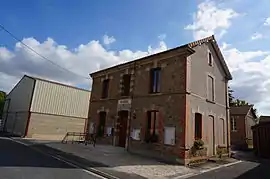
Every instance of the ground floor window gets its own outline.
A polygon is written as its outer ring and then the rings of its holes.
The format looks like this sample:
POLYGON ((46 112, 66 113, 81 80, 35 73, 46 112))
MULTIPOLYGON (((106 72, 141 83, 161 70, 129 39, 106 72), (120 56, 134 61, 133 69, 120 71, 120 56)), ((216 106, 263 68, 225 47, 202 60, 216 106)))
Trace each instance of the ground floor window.
POLYGON ((158 142, 158 111, 148 111, 147 114, 146 128, 145 141, 148 143, 153 143, 158 142))
POLYGON ((202 114, 198 113, 195 113, 195 132, 194 136, 195 134, 195 138, 196 140, 198 139, 202 139, 202 114))
POLYGON ((106 117, 106 112, 100 112, 99 115, 99 121, 97 131, 97 136, 102 137, 103 136, 105 131, 106 117))

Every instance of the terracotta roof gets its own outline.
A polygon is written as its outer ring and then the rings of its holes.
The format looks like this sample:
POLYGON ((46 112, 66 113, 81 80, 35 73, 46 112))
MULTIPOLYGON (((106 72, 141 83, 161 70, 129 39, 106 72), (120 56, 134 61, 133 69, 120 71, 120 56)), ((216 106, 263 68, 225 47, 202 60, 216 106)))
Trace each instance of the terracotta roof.
POLYGON ((230 114, 233 115, 247 115, 249 111, 253 106, 254 105, 246 105, 244 106, 236 106, 230 107, 230 114))
POLYGON ((101 70, 91 73, 90 76, 99 72, 100 72, 113 68, 128 64, 133 62, 136 61, 142 60, 148 58, 152 56, 158 55, 172 51, 182 48, 184 49, 185 48, 191 52, 192 53, 196 52, 192 49, 195 47, 204 43, 211 42, 212 45, 214 49, 219 57, 220 60, 222 64, 223 70, 224 70, 227 77, 230 81, 232 78, 232 76, 230 72, 222 54, 215 39, 214 35, 207 37, 190 43, 174 48, 166 51, 155 54, 141 58, 136 60, 121 64, 111 67, 101 70))
POLYGON ((270 122, 270 116, 260 116, 259 121, 259 123, 264 122, 270 122))

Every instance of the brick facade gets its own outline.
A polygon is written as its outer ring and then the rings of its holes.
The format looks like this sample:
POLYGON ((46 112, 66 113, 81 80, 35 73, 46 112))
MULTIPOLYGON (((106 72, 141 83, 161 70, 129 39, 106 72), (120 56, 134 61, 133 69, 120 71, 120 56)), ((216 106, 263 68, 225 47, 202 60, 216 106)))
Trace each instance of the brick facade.
MULTIPOLYGON (((97 139, 97 143, 104 143, 112 145, 119 146, 121 136, 119 135, 122 125, 121 123, 122 117, 119 116, 119 100, 128 99, 131 101, 128 111, 126 135, 126 143, 125 148, 131 152, 153 157, 172 162, 186 164, 191 160, 190 149, 194 139, 192 136, 194 132, 194 110, 199 111, 199 108, 203 109, 202 113, 207 116, 211 112, 215 112, 216 116, 225 116, 226 110, 227 89, 224 80, 224 72, 220 72, 221 67, 215 69, 220 77, 221 83, 214 83, 219 85, 217 89, 225 88, 217 94, 221 94, 219 104, 209 104, 205 97, 195 94, 197 87, 191 89, 190 80, 195 84, 199 85, 201 82, 205 87, 206 79, 194 78, 202 76, 206 78, 204 69, 200 64, 196 69, 196 62, 203 59, 202 63, 207 63, 207 53, 204 58, 204 53, 199 52, 198 57, 194 55, 192 70, 187 58, 196 52, 190 46, 186 45, 181 47, 177 48, 154 55, 96 72, 91 74, 93 81, 91 96, 89 114, 88 126, 92 123, 99 124, 99 112, 106 112, 106 121, 105 128, 113 128, 113 135, 107 136, 105 131, 102 138, 97 139), (158 113, 155 131, 157 132, 157 141, 147 141, 146 132, 149 121, 149 111, 154 111, 158 113), (154 93, 149 92, 151 82, 150 77, 151 69, 160 69, 160 92, 154 93), (130 95, 125 97, 121 96, 123 88, 123 82, 122 77, 126 74, 131 74, 130 85, 130 95), (101 99, 103 81, 110 78, 108 98, 101 99), (132 131, 140 131, 139 139, 131 137, 132 131), (171 138, 165 140, 165 131, 171 138), (175 135, 169 134, 170 131, 175 135)), ((202 46, 197 51, 208 52, 206 46, 202 46)), ((198 41, 198 43, 192 43, 191 46, 200 45, 204 41, 198 41)), ((226 71, 226 78, 230 79, 231 77, 228 71, 226 71)), ((228 136, 226 130, 223 134, 228 136)), ((203 95, 206 92, 203 87, 203 91, 203 95)), ((222 117, 223 119, 228 120, 228 118, 222 117)), ((208 123, 204 122, 203 126, 208 123)), ((204 42, 208 42, 207 38, 204 42)), ((152 126, 152 118, 150 122, 152 126)))

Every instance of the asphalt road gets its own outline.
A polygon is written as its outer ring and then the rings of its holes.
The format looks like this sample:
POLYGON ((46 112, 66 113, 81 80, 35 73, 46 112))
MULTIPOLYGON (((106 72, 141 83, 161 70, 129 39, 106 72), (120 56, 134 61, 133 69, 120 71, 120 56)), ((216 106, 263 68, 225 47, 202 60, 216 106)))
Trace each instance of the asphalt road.
POLYGON ((58 160, 50 156, 41 153, 21 144, 15 142, 9 139, 0 138, 0 178, 3 179, 76 179, 101 179, 94 174, 88 173, 81 169, 76 168, 64 162, 58 160))
POLYGON ((260 162, 262 163, 257 162, 247 161, 243 161, 243 162, 227 167, 222 168, 208 172, 195 176, 188 178, 191 179, 269 179, 270 177, 270 162, 260 162))

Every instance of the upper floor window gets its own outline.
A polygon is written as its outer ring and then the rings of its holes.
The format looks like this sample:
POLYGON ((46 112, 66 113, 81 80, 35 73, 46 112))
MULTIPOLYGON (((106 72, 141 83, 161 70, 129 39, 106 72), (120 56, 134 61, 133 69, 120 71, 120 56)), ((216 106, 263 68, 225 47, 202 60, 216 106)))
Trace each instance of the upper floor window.
POLYGON ((233 131, 237 131, 236 124, 236 118, 234 117, 232 117, 230 118, 231 122, 230 120, 231 124, 231 130, 233 131))
POLYGON ((214 82, 214 78, 212 76, 208 75, 207 84, 208 85, 207 88, 207 99, 210 101, 214 101, 215 99, 215 95, 214 82))
POLYGON ((208 62, 209 66, 213 66, 213 58, 211 52, 208 52, 208 62))
POLYGON ((160 92, 160 88, 161 74, 161 69, 159 68, 153 68, 155 69, 151 69, 150 74, 150 93, 158 93, 160 92))
POLYGON ((131 75, 130 74, 127 74, 123 75, 123 80, 122 87, 123 85, 122 92, 122 96, 129 96, 130 92, 130 87, 131 75))
POLYGON ((195 113, 195 139, 201 139, 202 137, 202 114, 198 113, 195 113))
POLYGON ((111 80, 107 79, 103 81, 102 88, 102 94, 101 98, 107 98, 108 97, 109 85, 109 81, 111 80))

